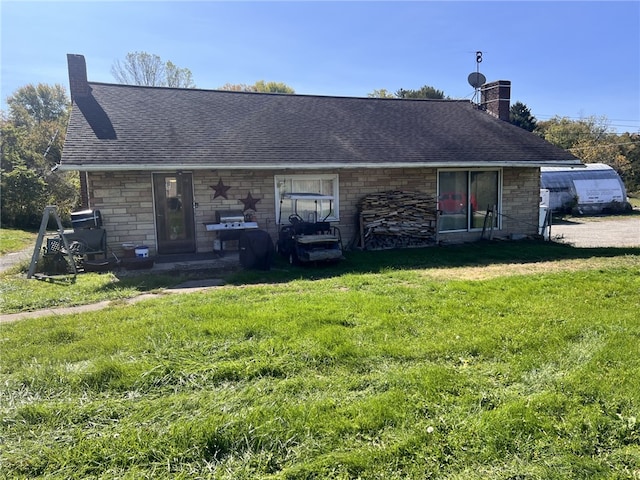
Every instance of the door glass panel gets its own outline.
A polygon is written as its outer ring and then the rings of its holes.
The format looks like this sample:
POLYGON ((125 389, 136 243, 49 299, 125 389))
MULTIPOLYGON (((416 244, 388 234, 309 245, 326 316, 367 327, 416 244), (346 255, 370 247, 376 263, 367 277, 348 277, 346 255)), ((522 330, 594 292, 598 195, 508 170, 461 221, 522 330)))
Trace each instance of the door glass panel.
MULTIPOLYGON (((494 207, 499 208, 499 171, 441 171, 438 176, 438 208, 441 212, 440 221, 440 231, 475 229, 483 228, 490 225, 484 225, 487 211, 494 207)), ((499 227, 498 214, 492 217, 494 227, 499 227)))
POLYGON ((169 240, 185 239, 186 237, 184 214, 182 207, 183 202, 182 193, 183 187, 182 182, 178 182, 178 178, 174 177, 165 177, 165 192, 167 207, 166 214, 168 218, 168 228, 167 235, 169 240))
POLYGON ((441 212, 440 221, 440 231, 453 230, 460 230, 467 229, 468 221, 468 206, 467 202, 468 184, 468 172, 464 171, 439 172, 439 185, 438 208, 441 212))
POLYGON ((171 253, 189 253, 195 251, 195 236, 193 204, 192 179, 191 174, 154 174, 154 183, 156 218, 156 227, 158 246, 158 252, 162 254, 171 253))
MULTIPOLYGON (((498 205, 498 171, 475 171, 471 172, 470 191, 470 206, 472 214, 472 228, 482 228, 484 225, 484 219, 488 210, 498 205)), ((493 221, 494 227, 498 227, 497 219, 497 215, 494 215, 493 221)))

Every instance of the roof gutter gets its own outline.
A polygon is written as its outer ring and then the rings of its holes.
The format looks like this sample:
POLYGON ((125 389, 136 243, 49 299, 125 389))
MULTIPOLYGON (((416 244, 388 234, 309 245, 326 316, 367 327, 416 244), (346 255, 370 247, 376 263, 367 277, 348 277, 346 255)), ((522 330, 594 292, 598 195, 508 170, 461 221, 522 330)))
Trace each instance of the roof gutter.
POLYGON ((500 162, 461 162, 453 164, 448 162, 396 162, 370 163, 316 163, 274 164, 268 165, 247 163, 239 165, 220 164, 212 163, 207 165, 182 163, 178 164, 142 164, 132 165, 114 164, 94 165, 72 164, 60 164, 59 171, 111 172, 138 171, 215 170, 234 170, 238 171, 245 170, 263 171, 284 170, 313 170, 370 169, 385 168, 389 169, 410 168, 484 168, 507 167, 529 168, 559 166, 572 166, 579 167, 583 165, 578 159, 563 161, 539 161, 535 162, 519 161, 510 162, 506 161, 500 162))

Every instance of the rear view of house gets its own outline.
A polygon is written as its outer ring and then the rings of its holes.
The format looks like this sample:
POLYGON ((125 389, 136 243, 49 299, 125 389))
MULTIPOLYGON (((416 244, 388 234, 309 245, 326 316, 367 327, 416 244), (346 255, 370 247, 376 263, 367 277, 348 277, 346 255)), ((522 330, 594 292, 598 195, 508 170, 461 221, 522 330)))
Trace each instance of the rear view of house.
POLYGON ((60 169, 80 172, 84 208, 100 210, 110 246, 116 252, 125 244, 148 244, 152 255, 212 251, 216 234, 206 227, 222 212, 239 211, 277 241, 279 228, 292 214, 326 220, 339 227, 346 245, 354 245, 371 226, 363 222, 362 199, 383 192, 416 192, 431 202, 429 208, 437 217, 437 242, 452 243, 478 240, 486 223, 487 209, 495 209, 492 226, 497 237, 537 234, 540 167, 581 165, 577 158, 534 135, 503 121, 509 105, 510 82, 500 81, 483 86, 483 106, 460 100, 416 100, 273 94, 136 86, 88 82, 84 56, 68 55, 72 109, 60 169), (294 193, 314 194, 315 200, 293 202, 294 193))

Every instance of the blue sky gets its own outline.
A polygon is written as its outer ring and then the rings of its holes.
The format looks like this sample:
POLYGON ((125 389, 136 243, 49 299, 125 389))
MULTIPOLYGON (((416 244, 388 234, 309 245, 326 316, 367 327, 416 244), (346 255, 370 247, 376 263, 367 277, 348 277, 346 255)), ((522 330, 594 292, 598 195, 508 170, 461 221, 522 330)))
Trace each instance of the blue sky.
POLYGON ((166 1, 55 1, 43 2, 2 0, 0 5, 1 25, 1 81, 2 109, 6 109, 6 97, 28 83, 60 83, 68 89, 66 53, 82 54, 86 57, 89 81, 114 82, 110 69, 115 60, 122 60, 128 52, 145 51, 190 69, 198 88, 217 88, 227 83, 253 84, 258 80, 284 82, 301 94, 348 96, 364 96, 376 89, 418 89, 424 85, 433 86, 453 98, 473 98, 473 89, 467 82, 468 74, 476 70, 475 51, 484 51, 480 70, 488 80, 512 80, 512 101, 523 101, 540 121, 556 115, 577 118, 606 116, 613 129, 640 133, 640 2, 477 1, 473 2, 449 1, 266 2, 166 1))

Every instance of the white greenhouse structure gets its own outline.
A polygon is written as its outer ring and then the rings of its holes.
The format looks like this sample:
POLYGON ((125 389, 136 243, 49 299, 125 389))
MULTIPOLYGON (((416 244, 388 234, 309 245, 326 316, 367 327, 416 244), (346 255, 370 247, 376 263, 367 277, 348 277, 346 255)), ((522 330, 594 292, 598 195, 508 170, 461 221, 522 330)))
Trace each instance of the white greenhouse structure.
POLYGON ((617 172, 611 167, 604 163, 587 164, 583 167, 541 167, 541 203, 554 212, 572 212, 582 214, 593 214, 618 212, 629 210, 631 206, 628 201, 624 184, 617 172))

